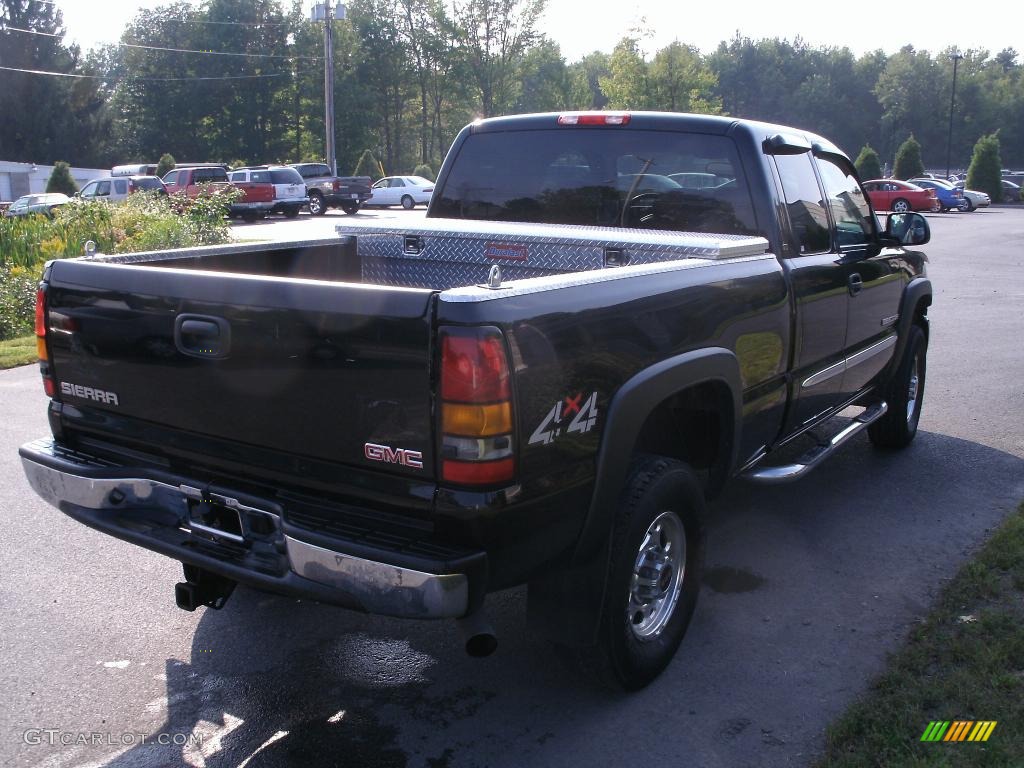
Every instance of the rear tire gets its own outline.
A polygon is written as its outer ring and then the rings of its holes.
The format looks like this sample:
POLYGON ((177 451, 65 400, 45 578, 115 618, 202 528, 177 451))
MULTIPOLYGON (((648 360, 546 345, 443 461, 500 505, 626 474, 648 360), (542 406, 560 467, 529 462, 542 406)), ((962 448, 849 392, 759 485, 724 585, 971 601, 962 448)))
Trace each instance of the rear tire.
POLYGON ((357 203, 350 203, 342 203, 340 206, 344 213, 351 215, 356 214, 361 206, 357 203))
POLYGON ((322 195, 318 192, 311 192, 309 195, 309 201, 308 206, 311 214, 315 216, 325 215, 327 209, 322 195))
POLYGON ((891 205, 891 211, 895 213, 905 213, 910 211, 911 207, 908 201, 904 199, 896 199, 891 205))
POLYGON ((886 389, 884 398, 889 408, 886 415, 868 427, 869 438, 876 447, 890 449, 902 449, 909 445, 915 438, 922 408, 926 373, 927 338, 921 326, 915 323, 910 328, 904 355, 886 389))
POLYGON ((606 684, 626 690, 639 690, 657 677, 671 661, 686 632, 697 603, 704 548, 704 493, 693 471, 681 462, 657 456, 642 456, 635 461, 622 496, 613 534, 610 565, 597 647, 591 650, 590 666, 606 684))
POLYGON ((413 209, 415 207, 415 203, 412 197, 408 195, 404 195, 401 199, 401 204, 404 209, 409 210, 413 209))

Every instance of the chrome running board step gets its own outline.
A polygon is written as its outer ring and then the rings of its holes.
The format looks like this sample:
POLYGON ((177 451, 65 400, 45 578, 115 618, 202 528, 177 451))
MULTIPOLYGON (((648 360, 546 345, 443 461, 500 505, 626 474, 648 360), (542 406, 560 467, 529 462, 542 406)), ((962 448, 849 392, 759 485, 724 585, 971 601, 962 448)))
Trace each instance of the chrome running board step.
POLYGON ((867 408, 827 442, 820 442, 802 455, 794 462, 789 464, 750 469, 741 476, 745 479, 760 484, 780 484, 794 481, 806 475, 850 439, 886 414, 888 407, 885 402, 880 402, 867 408))

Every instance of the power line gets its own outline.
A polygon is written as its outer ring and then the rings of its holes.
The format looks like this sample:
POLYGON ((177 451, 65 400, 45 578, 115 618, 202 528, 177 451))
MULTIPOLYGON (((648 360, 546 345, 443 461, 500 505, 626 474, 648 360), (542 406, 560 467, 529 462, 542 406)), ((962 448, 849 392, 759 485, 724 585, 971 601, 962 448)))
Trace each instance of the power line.
MULTIPOLYGON (((166 52, 175 52, 202 55, 229 56, 259 58, 323 61, 322 57, 248 53, 174 48, 126 43, 112 43, 116 46, 142 50, 152 50, 166 52)), ((59 37, 60 33, 49 33, 6 26, 3 30, 52 37, 59 37)))
MULTIPOLYGON (((127 80, 159 82, 232 80, 282 77, 289 77, 297 73, 290 72, 254 75, 178 77, 162 78, 128 76, 120 78, 97 75, 88 75, 25 69, 0 66, 0 70, 22 73, 72 78, 83 79, 96 79, 108 81, 113 80, 127 80)), ((307 74, 304 71, 297 74, 307 74)))
POLYGON ((185 53, 205 55, 246 57, 284 59, 294 60, 299 59, 305 60, 322 61, 321 57, 264 54, 196 50, 125 43, 115 43, 114 45, 135 49, 185 53))

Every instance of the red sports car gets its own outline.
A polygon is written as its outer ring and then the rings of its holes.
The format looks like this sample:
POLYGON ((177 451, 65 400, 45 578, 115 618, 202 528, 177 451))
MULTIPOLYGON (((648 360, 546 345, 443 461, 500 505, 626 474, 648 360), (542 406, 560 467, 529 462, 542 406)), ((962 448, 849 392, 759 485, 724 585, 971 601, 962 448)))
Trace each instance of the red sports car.
POLYGON ((864 182, 863 186, 868 195, 873 208, 877 211, 885 210, 897 213, 912 211, 940 211, 941 205, 933 189, 925 189, 910 183, 893 179, 878 179, 864 182))

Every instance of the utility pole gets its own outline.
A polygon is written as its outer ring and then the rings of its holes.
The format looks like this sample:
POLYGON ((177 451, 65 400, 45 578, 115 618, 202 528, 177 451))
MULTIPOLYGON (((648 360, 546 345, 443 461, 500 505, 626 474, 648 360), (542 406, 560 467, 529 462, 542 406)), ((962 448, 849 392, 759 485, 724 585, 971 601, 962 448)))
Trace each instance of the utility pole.
POLYGON ((951 171, 951 147, 953 128, 953 119, 955 106, 955 102, 957 71, 958 62, 965 57, 959 51, 955 51, 952 55, 953 63, 953 73, 951 99, 948 134, 947 139, 947 159, 946 178, 949 178, 951 171))
POLYGON ((311 13, 311 21, 323 21, 325 26, 324 40, 325 54, 325 77, 324 81, 325 93, 325 126, 326 138, 325 145, 326 159, 332 170, 332 174, 337 175, 337 165, 335 145, 334 108, 334 74, 333 51, 333 27, 332 23, 335 18, 345 19, 345 6, 339 4, 336 8, 332 8, 331 0, 326 0, 314 4, 311 13))

